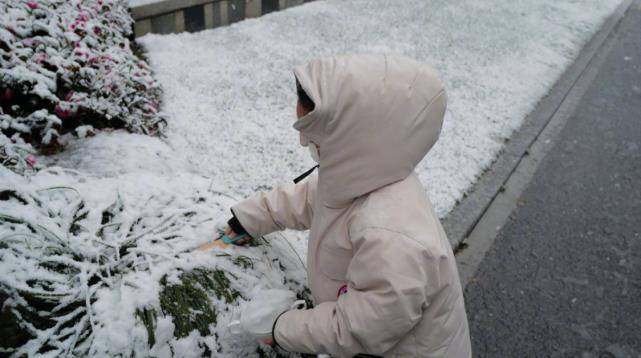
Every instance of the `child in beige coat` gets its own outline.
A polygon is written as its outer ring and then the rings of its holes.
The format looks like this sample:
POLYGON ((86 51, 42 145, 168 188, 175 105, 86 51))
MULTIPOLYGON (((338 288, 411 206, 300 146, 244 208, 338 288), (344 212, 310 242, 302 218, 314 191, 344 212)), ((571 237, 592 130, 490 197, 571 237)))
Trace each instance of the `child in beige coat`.
POLYGON ((462 291, 451 246, 414 169, 436 142, 440 132, 446 107, 447 98, 443 85, 432 68, 403 57, 379 55, 355 55, 318 59, 294 70, 299 89, 298 118, 293 127, 300 132, 302 146, 307 145, 319 164, 318 170, 296 184, 282 185, 271 191, 258 194, 231 207, 234 217, 229 222, 231 236, 244 233, 254 238, 282 229, 310 230, 307 260, 308 279, 315 305, 313 309, 288 311, 279 316, 273 324, 273 343, 288 351, 306 353, 326 353, 336 357, 350 357, 361 354, 389 357, 471 357, 471 348, 462 291))

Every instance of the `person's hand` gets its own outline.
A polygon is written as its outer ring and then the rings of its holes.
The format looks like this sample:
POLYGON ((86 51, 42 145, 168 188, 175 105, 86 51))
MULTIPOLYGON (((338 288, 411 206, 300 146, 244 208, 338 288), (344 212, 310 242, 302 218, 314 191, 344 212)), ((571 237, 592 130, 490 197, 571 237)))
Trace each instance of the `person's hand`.
MULTIPOLYGON (((232 244, 237 245, 243 245, 250 242, 253 238, 247 234, 246 234, 244 238, 238 240, 233 242, 232 244)), ((227 227, 224 233, 226 235, 230 238, 232 239, 238 235, 230 228, 232 227, 227 227)))

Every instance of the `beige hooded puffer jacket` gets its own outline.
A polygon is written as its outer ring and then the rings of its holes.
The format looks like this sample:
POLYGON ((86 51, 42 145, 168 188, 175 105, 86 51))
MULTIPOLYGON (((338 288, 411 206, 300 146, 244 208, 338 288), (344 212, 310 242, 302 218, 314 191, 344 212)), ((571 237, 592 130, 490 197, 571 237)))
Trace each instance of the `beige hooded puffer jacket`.
POLYGON ((456 264, 451 247, 414 168, 436 142, 441 128, 446 106, 446 93, 434 70, 407 58, 381 55, 355 55, 320 59, 295 69, 295 76, 315 104, 315 109, 294 123, 294 128, 320 148, 320 170, 298 184, 283 185, 267 193, 261 193, 232 207, 233 213, 251 236, 257 237, 286 228, 310 231, 307 262, 308 282, 316 305, 313 309, 285 312, 276 322, 274 334, 277 343, 286 350, 304 353, 326 353, 336 357, 351 357, 360 353, 390 357, 471 357, 471 350, 467 319, 456 264))

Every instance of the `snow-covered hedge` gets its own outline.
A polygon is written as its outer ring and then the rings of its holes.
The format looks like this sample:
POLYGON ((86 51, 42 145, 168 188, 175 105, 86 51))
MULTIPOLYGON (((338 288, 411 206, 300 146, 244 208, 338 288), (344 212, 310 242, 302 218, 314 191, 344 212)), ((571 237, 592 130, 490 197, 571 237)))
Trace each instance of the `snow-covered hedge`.
POLYGON ((17 173, 26 174, 34 171, 40 167, 35 156, 35 151, 31 145, 25 142, 18 134, 14 134, 13 138, 9 138, 0 132, 0 165, 10 169, 17 173))
POLYGON ((214 356, 225 357, 254 356, 276 357, 281 355, 245 336, 231 336, 226 327, 241 303, 249 299, 257 299, 254 288, 260 286, 293 290, 302 298, 308 298, 302 262, 282 236, 269 241, 261 238, 254 247, 193 252, 194 247, 214 236, 217 227, 212 218, 223 212, 219 194, 208 191, 176 196, 151 196, 144 200, 130 200, 115 193, 109 204, 85 198, 76 188, 83 178, 73 179, 60 168, 46 168, 31 176, 21 176, 0 165, 0 304, 1 332, 0 356, 127 356, 214 356))
MULTIPOLYGON (((229 195, 213 190, 210 180, 185 174, 185 178, 160 178, 144 171, 124 174, 122 178, 99 178, 83 172, 80 168, 43 167, 36 155, 59 151, 73 134, 82 137, 104 128, 123 128, 139 134, 161 134, 166 122, 158 111, 160 91, 147 64, 132 53, 129 40, 131 23, 126 0, 0 0, 0 323, 0 356, 191 357, 289 357, 287 353, 261 346, 248 335, 231 335, 226 325, 238 316, 239 307, 244 301, 260 299, 260 288, 288 289, 309 302, 309 290, 305 285, 305 264, 288 240, 280 234, 270 238, 260 238, 251 248, 216 248, 206 252, 194 252, 194 248, 219 235, 229 214, 229 195)), ((105 133, 99 133, 94 139, 99 141, 105 133)), ((135 142, 142 136, 130 135, 135 142)))
POLYGON ((166 122, 158 112, 159 84, 153 79, 149 66, 132 52, 130 41, 132 19, 128 12, 127 0, 14 0, 0 2, 0 131, 11 139, 16 133, 26 142, 47 151, 57 151, 64 143, 64 134, 89 135, 97 128, 125 128, 132 132, 150 134, 160 132, 166 122))

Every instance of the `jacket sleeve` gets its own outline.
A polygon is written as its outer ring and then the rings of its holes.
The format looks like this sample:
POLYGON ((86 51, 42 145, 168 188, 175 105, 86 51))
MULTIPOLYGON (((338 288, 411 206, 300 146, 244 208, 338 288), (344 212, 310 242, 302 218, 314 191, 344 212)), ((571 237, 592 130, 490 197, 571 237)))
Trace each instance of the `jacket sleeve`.
POLYGON ((429 304, 428 285, 439 286, 438 263, 429 257, 427 249, 412 239, 396 232, 378 228, 371 228, 363 231, 357 237, 352 239, 354 255, 347 269, 348 290, 334 302, 324 302, 312 309, 303 311, 288 311, 279 318, 274 327, 274 338, 278 345, 287 350, 304 353, 327 353, 333 356, 350 357, 360 353, 382 355, 396 345, 422 318, 422 312, 429 304))
POLYGON ((315 172, 303 181, 296 184, 283 184, 267 192, 261 192, 231 207, 231 211, 249 235, 255 238, 280 230, 288 229, 302 230, 309 229, 311 223, 313 202, 316 195, 317 173, 315 172))

